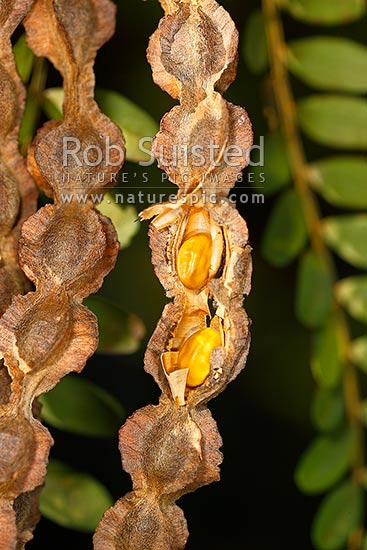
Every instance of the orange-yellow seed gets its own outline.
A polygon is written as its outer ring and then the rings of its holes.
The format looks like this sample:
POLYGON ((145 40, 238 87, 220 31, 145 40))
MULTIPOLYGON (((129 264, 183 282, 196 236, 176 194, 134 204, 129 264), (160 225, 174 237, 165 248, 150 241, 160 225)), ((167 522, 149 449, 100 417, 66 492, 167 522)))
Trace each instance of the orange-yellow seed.
POLYGON ((179 277, 184 286, 192 290, 200 290, 208 281, 212 255, 212 237, 208 234, 201 233, 188 238, 181 246, 178 254, 177 265, 177 269, 179 277))
POLYGON ((220 333, 216 330, 211 328, 207 328, 199 331, 190 336, 183 345, 178 354, 177 365, 177 369, 188 369, 187 385, 192 388, 202 385, 210 373, 210 359, 211 351, 222 345, 220 333))

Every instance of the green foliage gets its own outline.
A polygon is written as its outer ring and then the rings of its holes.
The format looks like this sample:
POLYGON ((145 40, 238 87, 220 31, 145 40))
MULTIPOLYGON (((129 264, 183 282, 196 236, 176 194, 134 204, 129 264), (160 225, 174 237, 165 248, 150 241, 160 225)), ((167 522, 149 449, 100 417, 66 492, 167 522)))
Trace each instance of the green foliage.
POLYGON ((99 481, 84 473, 77 472, 67 465, 57 460, 50 460, 47 473, 45 485, 40 498, 40 508, 42 515, 61 526, 83 532, 92 533, 96 528, 103 514, 113 503, 113 499, 109 492, 99 481))
POLYGON ((145 328, 141 320, 135 314, 127 313, 117 305, 113 304, 99 296, 93 296, 86 299, 84 303, 97 316, 99 328, 99 342, 98 351, 102 353, 113 354, 127 354, 134 353, 139 348, 141 340, 144 336, 145 332, 145 328))
POLYGON ((367 269, 367 214, 357 214, 355 215, 342 215, 335 217, 330 217, 324 220, 323 229, 324 236, 327 243, 339 256, 352 265, 358 268, 367 269))
MULTIPOLYGON (((316 390, 311 409, 312 421, 319 434, 301 459, 295 473, 296 483, 304 493, 316 494, 332 490, 326 497, 315 519, 312 534, 315 550, 345 550, 348 540, 362 524, 364 496, 362 489, 348 481, 337 489, 331 490, 350 470, 354 469, 363 444, 359 431, 345 425, 360 405, 353 391, 359 392, 357 375, 348 361, 367 372, 367 336, 350 342, 347 320, 339 304, 356 320, 367 324, 367 276, 353 276, 336 283, 337 274, 331 250, 348 264, 352 275, 354 268, 367 269, 367 215, 362 213, 332 215, 323 219, 323 210, 330 214, 331 207, 358 210, 367 209, 367 163, 365 157, 356 152, 367 150, 367 100, 356 95, 367 92, 367 47, 349 38, 313 35, 286 43, 282 31, 282 21, 274 3, 263 2, 268 17, 265 21, 271 54, 273 90, 276 102, 269 101, 267 108, 271 128, 279 126, 286 130, 286 145, 280 133, 265 140, 265 168, 254 168, 259 180, 260 169, 265 173, 266 181, 264 192, 269 195, 281 191, 272 210, 263 235, 262 251, 265 258, 274 265, 280 267, 287 265, 301 254, 308 239, 311 247, 300 257, 296 291, 295 310, 298 320, 312 331, 311 369, 316 383, 316 390), (297 101, 288 90, 281 68, 275 66, 284 62, 291 73, 308 86, 325 93, 307 95, 297 101), (300 130, 311 140, 328 148, 354 152, 320 158, 319 150, 316 159, 308 164, 304 153, 317 150, 314 144, 299 144, 300 130), (292 175, 299 176, 294 190, 283 191, 290 183, 292 175), (279 120, 272 116, 274 103, 278 110, 279 120), (319 202, 313 190, 329 204, 319 202), (297 121, 293 120, 294 107, 297 111, 297 121), (290 168, 286 152, 288 148, 291 164, 290 168), (307 180, 303 186, 301 175, 307 180)), ((308 24, 335 25, 359 18, 366 14, 365 0, 281 0, 280 5, 293 16, 308 24)), ((362 416, 367 426, 367 400, 362 409, 362 416)))
POLYGON ((336 435, 321 436, 316 439, 304 453, 295 472, 295 480, 299 488, 304 492, 310 494, 319 494, 329 489, 345 475, 351 465, 355 449, 355 438, 352 430, 348 428, 336 435))
POLYGON ((367 208, 367 161, 364 157, 356 156, 336 156, 318 161, 312 164, 310 174, 310 182, 315 190, 322 195, 325 200, 334 206, 352 209, 360 209, 367 208))
POLYGON ((317 383, 324 388, 335 388, 341 380, 343 367, 340 334, 340 329, 338 320, 335 314, 331 314, 322 328, 317 331, 314 337, 311 361, 311 369, 317 383))
POLYGON ((247 67, 255 74, 261 74, 266 71, 268 64, 268 57, 264 19, 261 10, 254 10, 248 18, 244 32, 244 38, 242 51, 247 67))
POLYGON ((335 95, 314 95, 304 98, 298 102, 298 108, 299 120, 301 127, 307 136, 320 144, 348 150, 350 149, 367 150, 367 100, 360 98, 335 95))
POLYGON ((290 185, 291 181, 291 172, 285 143, 283 137, 280 132, 275 132, 265 136, 265 151, 264 166, 256 166, 251 170, 255 175, 255 181, 260 181, 260 173, 265 173, 265 182, 263 192, 269 196, 290 185))
POLYGON ((344 38, 324 36, 317 36, 297 40, 290 43, 288 59, 290 70, 307 84, 318 89, 329 90, 336 90, 354 93, 363 93, 367 91, 367 48, 359 43, 344 38))
POLYGON ((122 206, 117 204, 114 197, 111 193, 107 193, 104 198, 102 203, 98 206, 98 210, 106 217, 110 218, 116 230, 121 249, 125 248, 130 245, 133 238, 139 231, 140 225, 138 222, 138 215, 134 206, 122 206))
POLYGON ((329 433, 334 432, 340 427, 344 420, 345 411, 343 394, 340 388, 335 389, 330 389, 319 387, 315 393, 311 408, 311 416, 313 423, 318 430, 329 433))
MULTIPOLYGON (((136 162, 149 160, 149 155, 140 150, 139 145, 140 139, 147 137, 154 137, 158 130, 158 126, 152 117, 131 101, 118 92, 108 90, 96 89, 96 99, 103 113, 113 120, 121 129, 124 135, 126 142, 126 158, 131 161, 136 162)), ((50 119, 57 119, 62 117, 63 91, 61 88, 50 88, 44 91, 43 98, 43 108, 45 112, 50 119)), ((149 143, 145 143, 144 147, 148 148, 149 143)))
POLYGON ((364 499, 363 490, 351 481, 347 481, 325 497, 320 507, 315 519, 312 530, 312 539, 316 550, 344 550, 350 534, 358 527, 363 517, 364 509, 364 499))
POLYGON ((350 360, 363 371, 367 374, 367 337, 365 336, 356 339, 352 342, 350 350, 350 360))
POLYGON ((331 309, 333 294, 333 282, 328 265, 326 265, 324 258, 310 249, 301 258, 299 269, 296 296, 296 314, 299 321, 309 328, 316 328, 321 326, 325 321, 331 309))
MULTIPOLYGON (((153 138, 159 130, 158 126, 154 119, 139 107, 119 93, 114 91, 98 89, 96 91, 96 98, 101 110, 117 124, 123 131, 126 142, 127 159, 136 162, 149 160, 149 156, 140 150, 139 145, 140 138, 149 137, 153 138)), ((148 149, 148 143, 144 146, 148 149)))
POLYGON ((354 277, 350 277, 339 282, 336 287, 336 295, 340 304, 345 308, 352 317, 366 325, 367 323, 367 276, 356 276, 354 277))
POLYGON ((26 42, 26 35, 23 33, 13 47, 13 51, 17 68, 19 75, 25 84, 29 81, 32 72, 34 60, 34 55, 33 51, 29 48, 26 42))
POLYGON ((366 12, 366 5, 364 0, 280 0, 285 8, 296 18, 304 22, 312 24, 329 25, 334 25, 343 24, 363 16, 366 12))
POLYGON ((264 233, 262 248, 262 252, 265 259, 270 263, 278 267, 283 267, 289 264, 297 257, 304 247, 307 241, 307 231, 303 215, 301 204, 297 195, 294 190, 289 190, 284 192, 277 200, 264 233))
POLYGON ((50 88, 43 91, 43 101, 42 106, 45 113, 49 118, 49 119, 54 120, 62 118, 63 114, 63 104, 64 92, 62 88, 50 88))
POLYGON ((125 412, 117 399, 95 384, 83 378, 73 375, 69 375, 61 380, 55 388, 48 393, 39 397, 39 401, 42 405, 41 416, 48 424, 59 429, 70 432, 92 437, 114 437, 125 418, 125 412))

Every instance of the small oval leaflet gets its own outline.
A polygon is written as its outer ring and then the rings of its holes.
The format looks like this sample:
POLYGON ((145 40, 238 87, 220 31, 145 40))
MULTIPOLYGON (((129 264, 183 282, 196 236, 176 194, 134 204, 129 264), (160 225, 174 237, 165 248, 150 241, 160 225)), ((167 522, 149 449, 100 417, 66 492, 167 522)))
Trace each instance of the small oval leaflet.
POLYGON ((323 258, 311 250, 308 250, 300 260, 298 275, 296 298, 296 311, 297 317, 301 323, 310 328, 316 328, 322 325, 330 312, 332 304, 333 294, 333 281, 330 272, 323 258))
POLYGON ((75 471, 69 466, 55 459, 49 461, 45 485, 41 493, 40 502, 40 509, 43 516, 63 527, 89 533, 93 533, 103 514, 113 502, 112 497, 106 488, 98 481, 88 474, 75 471))
POLYGON ((306 83, 315 88, 325 90, 335 90, 356 93, 365 93, 367 89, 367 48, 363 45, 348 39, 329 36, 317 36, 299 39, 289 44, 288 61, 290 70, 298 77, 306 83))
POLYGON ((367 159, 361 156, 351 155, 345 156, 343 155, 323 159, 312 164, 309 173, 310 182, 313 187, 326 201, 335 206, 360 210, 361 209, 367 208, 367 159))
POLYGON ((355 267, 362 269, 367 269, 367 214, 355 214, 353 215, 343 215, 326 218, 323 222, 323 234, 326 242, 341 258, 355 267))
POLYGON ((41 416, 50 425, 62 430, 91 437, 115 437, 120 426, 126 415, 118 400, 106 391, 95 384, 84 378, 74 375, 69 375, 61 380, 55 388, 48 393, 40 396, 39 400, 42 405, 41 416))
POLYGON ((338 388, 336 390, 332 390, 320 387, 317 390, 313 399, 311 409, 311 415, 314 426, 323 432, 333 432, 340 427, 345 419, 345 411, 344 400, 342 391, 338 388))
POLYGON ((249 16, 244 31, 244 37, 242 50, 244 59, 248 67, 254 74, 259 75, 266 71, 268 64, 268 57, 267 44, 264 20, 261 10, 254 10, 249 16))
POLYGON ((336 286, 336 295, 339 302, 355 320, 362 322, 365 326, 367 323, 367 276, 361 275, 347 278, 338 282, 336 286))
POLYGON ((328 388, 335 388, 341 380, 343 368, 342 359, 342 353, 340 340, 339 325, 336 315, 331 314, 323 327, 317 331, 314 337, 312 348, 311 369, 316 381, 323 387, 328 388))
POLYGON ((318 494, 324 492, 338 482, 348 470, 352 462, 355 449, 355 438, 354 433, 349 427, 342 432, 336 435, 318 437, 303 454, 296 470, 295 479, 298 486, 303 492, 310 494, 318 494))
POLYGON ((363 489, 355 484, 351 481, 346 481, 328 495, 323 500, 316 516, 312 528, 312 540, 317 550, 340 550, 344 548, 349 537, 361 523, 364 512, 364 498, 363 489))
POLYGON ((367 100, 360 98, 335 95, 312 95, 303 99, 298 102, 298 112, 300 125, 304 133, 313 140, 323 145, 340 149, 349 150, 367 150, 367 100))
POLYGON ((284 7, 296 18, 306 23, 324 25, 337 25, 344 24, 364 16, 366 12, 366 5, 364 0, 281 0, 284 7))
POLYGON ((307 232, 302 207, 296 192, 292 189, 284 192, 277 200, 275 204, 263 236, 262 249, 262 253, 265 259, 270 263, 278 267, 284 267, 293 261, 302 250, 307 241, 307 232))

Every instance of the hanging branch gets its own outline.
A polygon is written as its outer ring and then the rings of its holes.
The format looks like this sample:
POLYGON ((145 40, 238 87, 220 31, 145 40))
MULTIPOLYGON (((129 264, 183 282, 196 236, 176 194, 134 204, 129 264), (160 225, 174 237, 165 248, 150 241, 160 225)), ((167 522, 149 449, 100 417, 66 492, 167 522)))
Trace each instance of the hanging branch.
MULTIPOLYGON (((32 518, 27 518, 25 506, 43 484, 52 439, 49 433, 32 414, 32 405, 36 397, 54 387, 61 377, 72 371, 80 372, 96 348, 98 340, 96 317, 81 303, 84 298, 99 289, 105 276, 114 265, 118 251, 116 235, 111 222, 94 210, 91 198, 93 192, 100 192, 113 181, 123 161, 123 140, 120 131, 99 110, 93 98, 94 81, 93 66, 96 51, 113 35, 115 10, 110 0, 84 0, 73 3, 67 0, 37 0, 25 23, 29 44, 38 56, 48 57, 63 75, 65 92, 64 120, 48 123, 38 132, 28 156, 29 169, 38 184, 54 201, 38 211, 23 225, 19 256, 22 269, 35 286, 36 291, 15 298, 0 321, 0 352, 11 379, 11 392, 1 410, 1 517, 0 548, 21 548, 32 536, 31 532, 38 518, 38 512, 32 507, 32 518), (65 157, 65 146, 71 142, 75 152, 72 158, 65 157)), ((9 85, 7 101, 13 102, 9 85)), ((19 15, 19 5, 13 9, 19 15)), ((7 14, 9 1, 4 9, 7 14)))
MULTIPOLYGON (((292 171, 295 189, 300 199, 309 236, 312 251, 322 259, 333 285, 337 282, 337 271, 332 255, 325 242, 322 232, 322 218, 317 201, 310 187, 309 169, 300 133, 298 119, 296 103, 293 94, 288 73, 286 52, 287 48, 281 17, 275 0, 263 0, 263 11, 265 18, 273 88, 279 116, 285 138, 292 171)), ((358 486, 364 482, 365 462, 365 436, 360 412, 362 405, 361 392, 357 372, 350 359, 351 335, 346 317, 334 294, 332 302, 332 309, 336 316, 343 357, 344 370, 343 377, 343 389, 347 419, 353 431, 355 444, 351 467, 353 479, 358 486)), ((348 550, 357 550, 362 546, 363 528, 361 524, 349 537, 348 550)))
POLYGON ((154 218, 150 230, 152 258, 156 273, 172 301, 166 307, 146 351, 145 368, 154 378, 162 392, 159 406, 147 406, 133 415, 120 430, 120 449, 124 469, 132 476, 133 490, 104 515, 94 537, 95 549, 154 550, 176 550, 184 548, 188 534, 183 512, 174 504, 180 496, 219 479, 221 437, 206 403, 219 394, 243 370, 249 347, 249 321, 243 307, 243 295, 250 291, 251 261, 246 224, 226 197, 247 162, 252 140, 252 128, 246 111, 225 101, 222 95, 236 76, 238 33, 228 13, 213 0, 160 0, 166 14, 150 42, 148 53, 155 82, 180 102, 161 122, 161 130, 154 141, 153 150, 159 164, 179 188, 176 203, 155 205, 141 214, 141 219, 154 218))

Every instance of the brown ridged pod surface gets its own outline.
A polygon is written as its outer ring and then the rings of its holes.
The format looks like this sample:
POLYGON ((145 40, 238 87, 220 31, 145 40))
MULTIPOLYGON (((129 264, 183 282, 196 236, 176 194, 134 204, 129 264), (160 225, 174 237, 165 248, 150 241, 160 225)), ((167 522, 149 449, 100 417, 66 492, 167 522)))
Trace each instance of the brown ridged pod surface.
POLYGON ((183 512, 175 503, 180 496, 219 479, 222 456, 220 450, 221 438, 206 403, 225 389, 244 367, 250 343, 249 320, 243 308, 243 297, 249 293, 251 282, 251 252, 246 224, 227 196, 248 161, 253 139, 251 123, 245 110, 226 101, 221 95, 236 77, 238 33, 228 13, 213 0, 160 0, 166 14, 149 43, 148 59, 152 67, 154 81, 181 103, 163 117, 160 130, 153 143, 153 150, 159 164, 179 188, 176 202, 154 205, 141 214, 141 220, 153 218, 150 229, 150 242, 155 270, 171 301, 166 306, 148 345, 145 357, 145 368, 154 378, 162 392, 159 404, 145 407, 131 416, 120 430, 119 445, 124 469, 132 476, 133 490, 106 512, 94 536, 95 550, 180 550, 185 547, 188 531, 183 512))
POLYGON ((37 55, 47 57, 62 74, 64 81, 64 119, 48 123, 38 132, 28 154, 28 169, 37 183, 53 201, 34 214, 23 224, 19 247, 19 262, 26 276, 33 282, 35 290, 23 296, 16 296, 0 320, 0 352, 7 375, 11 379, 9 396, 1 404, 0 451, 0 549, 20 549, 32 536, 32 531, 38 519, 37 507, 27 505, 43 486, 52 438, 33 413, 34 398, 53 388, 62 377, 72 371, 80 372, 97 347, 98 333, 96 318, 82 303, 83 299, 100 288, 104 278, 114 266, 119 248, 115 231, 110 221, 93 208, 92 194, 110 186, 124 159, 124 141, 120 131, 99 109, 94 100, 94 80, 93 65, 97 51, 113 34, 115 22, 115 8, 110 0, 37 0, 33 2, 1 2, 0 27, 4 27, 4 13, 21 18, 21 6, 31 8, 24 23, 29 45, 37 55), (78 150, 71 159, 66 154, 66 143, 79 144, 78 150), (106 140, 114 149, 107 158, 106 140), (101 155, 97 163, 92 154, 101 155))

